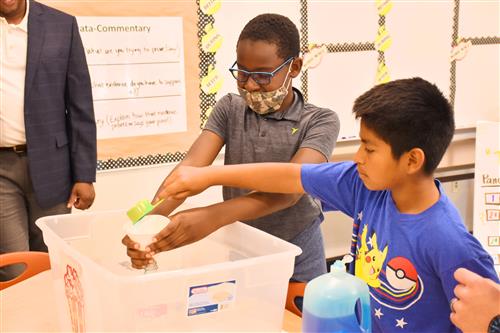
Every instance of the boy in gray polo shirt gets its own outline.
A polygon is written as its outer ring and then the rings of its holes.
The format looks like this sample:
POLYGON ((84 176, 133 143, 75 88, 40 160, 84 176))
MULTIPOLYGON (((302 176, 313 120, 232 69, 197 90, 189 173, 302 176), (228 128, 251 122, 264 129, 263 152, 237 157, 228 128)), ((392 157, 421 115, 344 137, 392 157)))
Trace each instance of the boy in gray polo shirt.
MULTIPOLYGON (((292 87, 292 79, 299 75, 303 62, 299 55, 299 34, 295 25, 286 17, 275 14, 262 14, 249 21, 240 34, 237 46, 237 60, 230 70, 235 78, 240 95, 228 94, 219 100, 210 116, 204 129, 190 149, 186 157, 179 165, 200 166, 210 165, 225 144, 225 164, 268 162, 325 163, 331 155, 339 132, 339 120, 335 112, 305 102, 300 91, 292 87)), ((326 272, 326 265, 320 223, 323 219, 319 204, 308 195, 294 195, 251 192, 235 188, 223 187, 224 202, 209 206, 182 211, 169 217, 172 222, 156 236, 156 241, 150 245, 146 252, 139 251, 137 245, 127 237, 123 239, 134 267, 141 268, 150 261, 153 254, 188 244, 201 239, 223 226, 240 220, 299 246, 303 252, 296 259, 293 280, 306 282, 317 276, 326 272)), ((183 202, 167 199, 154 211, 167 216, 183 202)))

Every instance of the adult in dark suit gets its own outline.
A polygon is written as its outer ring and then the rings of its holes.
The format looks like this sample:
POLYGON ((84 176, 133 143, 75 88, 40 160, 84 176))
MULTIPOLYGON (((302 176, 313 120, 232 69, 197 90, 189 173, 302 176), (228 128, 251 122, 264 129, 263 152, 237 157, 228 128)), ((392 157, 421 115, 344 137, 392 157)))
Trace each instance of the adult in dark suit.
MULTIPOLYGON (((96 174, 96 130, 89 73, 77 24, 74 17, 34 1, 18 0, 0 0, 1 48, 0 64, 2 72, 0 90, 0 207, 0 253, 29 250, 47 251, 40 229, 35 225, 36 219, 43 216, 70 212, 71 207, 85 209, 90 207, 95 197, 93 185, 96 174)), ((0 271, 0 279, 6 279, 17 273, 11 268, 10 272, 0 271)))

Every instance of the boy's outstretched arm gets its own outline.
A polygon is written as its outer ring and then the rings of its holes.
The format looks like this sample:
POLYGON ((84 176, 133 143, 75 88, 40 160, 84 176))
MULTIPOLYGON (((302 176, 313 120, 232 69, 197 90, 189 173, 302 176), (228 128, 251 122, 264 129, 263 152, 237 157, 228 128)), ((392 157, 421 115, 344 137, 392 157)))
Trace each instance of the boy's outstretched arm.
POLYGON ((301 181, 301 164, 291 163, 255 163, 253 164, 244 164, 234 165, 201 167, 203 168, 180 166, 168 177, 159 190, 156 197, 159 199, 163 198, 181 200, 199 193, 211 186, 215 185, 219 185, 249 189, 265 192, 280 193, 304 193, 301 181))
MULTIPOLYGON (((159 187, 151 203, 157 203, 159 200, 158 195, 164 185, 164 183, 176 169, 182 166, 193 166, 198 167, 210 165, 214 161, 224 144, 223 140, 217 135, 209 131, 202 131, 202 132, 190 148, 186 156, 165 179, 159 187)), ((183 200, 166 200, 154 209, 152 213, 167 216, 185 201, 183 200)))

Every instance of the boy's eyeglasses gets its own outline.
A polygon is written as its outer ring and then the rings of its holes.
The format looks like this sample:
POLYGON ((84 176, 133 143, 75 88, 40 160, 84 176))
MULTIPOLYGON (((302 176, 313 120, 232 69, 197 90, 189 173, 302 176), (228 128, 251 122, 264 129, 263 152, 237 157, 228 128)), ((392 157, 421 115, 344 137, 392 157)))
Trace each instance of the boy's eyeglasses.
POLYGON ((235 79, 239 82, 247 82, 250 76, 258 85, 266 85, 270 83, 272 78, 287 64, 292 61, 295 57, 291 57, 278 67, 271 72, 251 72, 244 70, 236 68, 234 67, 238 64, 236 60, 229 70, 235 79))

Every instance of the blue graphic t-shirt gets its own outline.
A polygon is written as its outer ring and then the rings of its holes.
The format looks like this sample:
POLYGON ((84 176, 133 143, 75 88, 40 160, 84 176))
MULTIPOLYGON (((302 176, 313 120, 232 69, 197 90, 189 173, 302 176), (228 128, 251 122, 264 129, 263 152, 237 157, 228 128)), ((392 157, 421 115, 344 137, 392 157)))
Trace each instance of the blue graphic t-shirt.
POLYGON ((302 166, 301 175, 302 184, 306 192, 321 200, 324 211, 335 210, 341 211, 354 219, 351 247, 351 253, 355 259, 349 270, 368 284, 371 297, 371 309, 373 332, 448 332, 460 331, 449 321, 450 310, 449 301, 454 297, 453 290, 457 283, 453 276, 454 271, 460 267, 469 269, 484 277, 490 278, 498 282, 492 259, 475 238, 468 233, 456 209, 445 194, 439 182, 435 181, 440 193, 440 200, 420 214, 403 214, 399 212, 393 201, 390 191, 371 191, 366 188, 360 178, 354 163, 350 162, 337 163, 309 164, 302 166))

